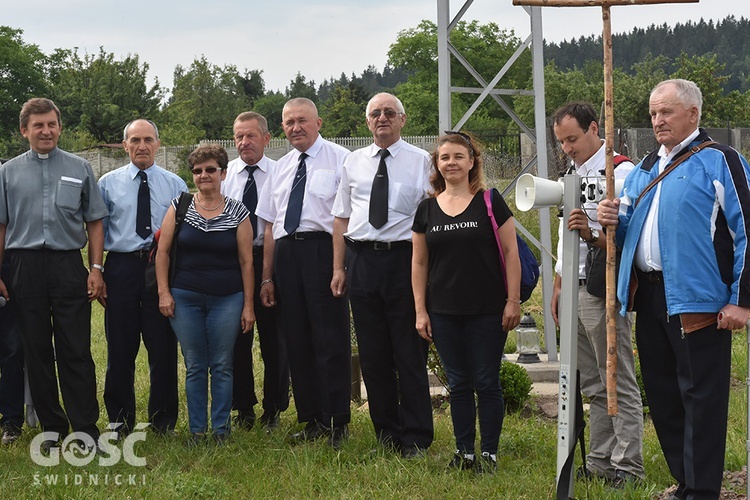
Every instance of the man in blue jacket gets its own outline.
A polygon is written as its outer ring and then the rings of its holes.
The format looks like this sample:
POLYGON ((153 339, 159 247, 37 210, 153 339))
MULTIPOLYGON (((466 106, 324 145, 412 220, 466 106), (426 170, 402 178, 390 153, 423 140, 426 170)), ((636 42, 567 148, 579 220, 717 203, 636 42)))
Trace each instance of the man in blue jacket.
POLYGON ((636 336, 644 383, 652 418, 670 471, 679 483, 674 499, 715 499, 719 497, 723 471, 727 424, 732 330, 744 327, 750 317, 750 255, 747 238, 750 227, 750 166, 736 150, 712 142, 705 131, 699 128, 702 103, 701 91, 692 81, 670 80, 659 83, 651 93, 649 108, 653 129, 660 148, 647 156, 627 177, 621 199, 599 203, 598 218, 603 227, 616 228, 616 238, 622 252, 617 294, 624 314, 628 308, 636 309, 636 336), (680 161, 679 166, 649 187, 659 174, 680 161))

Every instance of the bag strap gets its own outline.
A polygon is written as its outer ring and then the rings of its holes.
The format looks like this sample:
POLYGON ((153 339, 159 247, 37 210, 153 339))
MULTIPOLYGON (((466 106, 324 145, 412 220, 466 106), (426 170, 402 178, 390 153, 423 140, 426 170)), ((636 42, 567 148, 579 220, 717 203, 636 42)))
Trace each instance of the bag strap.
POLYGON ((503 249, 498 232, 499 226, 495 218, 492 206, 493 191, 491 188, 484 191, 483 196, 487 210, 487 213, 491 223, 496 242, 498 247, 506 291, 506 296, 508 292, 507 287, 507 280, 506 267, 503 249))
POLYGON ((184 220, 185 216, 193 197, 193 195, 187 192, 181 192, 175 214, 175 219, 176 229, 184 220))
POLYGON ((628 157, 624 155, 620 154, 613 156, 613 165, 616 169, 620 164, 627 162, 633 163, 631 159, 628 157))
POLYGON ((175 213, 175 228, 170 251, 170 274, 169 279, 170 285, 174 280, 174 274, 176 269, 177 249, 177 238, 181 225, 184 220, 187 211, 193 198, 193 194, 186 192, 182 192, 180 195, 175 213))
POLYGON ((707 147, 717 144, 717 141, 706 141, 698 145, 691 147, 689 151, 677 160, 674 161, 668 166, 655 178, 645 187, 638 197, 634 206, 637 206, 643 196, 678 166, 696 153, 707 147))

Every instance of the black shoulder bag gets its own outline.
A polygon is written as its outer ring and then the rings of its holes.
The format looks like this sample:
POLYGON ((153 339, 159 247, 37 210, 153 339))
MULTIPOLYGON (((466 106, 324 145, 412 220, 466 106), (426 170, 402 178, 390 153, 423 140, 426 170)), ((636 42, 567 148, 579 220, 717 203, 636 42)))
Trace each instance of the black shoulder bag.
MULTIPOLYGON (((175 229, 172 244, 170 250, 169 284, 171 285, 173 281, 174 272, 177 255, 177 239, 180 228, 193 197, 190 193, 183 192, 180 195, 175 215, 175 229)), ((156 261, 156 257, 161 229, 158 229, 155 234, 149 252, 147 265, 145 271, 145 287, 148 293, 157 293, 157 283, 155 267, 156 261)))

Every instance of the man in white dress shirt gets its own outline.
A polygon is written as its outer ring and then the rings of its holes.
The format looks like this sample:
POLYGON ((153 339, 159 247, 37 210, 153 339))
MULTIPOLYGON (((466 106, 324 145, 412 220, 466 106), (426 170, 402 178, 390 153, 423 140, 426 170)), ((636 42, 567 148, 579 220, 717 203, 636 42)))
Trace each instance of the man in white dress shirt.
POLYGON ((354 152, 346 159, 334 207, 334 267, 331 288, 335 296, 343 295, 347 286, 352 308, 364 381, 366 385, 370 413, 378 440, 383 446, 400 451, 404 458, 412 458, 429 447, 433 439, 432 411, 426 367, 428 345, 417 333, 411 281, 411 229, 417 205, 428 195, 431 163, 428 153, 401 140, 401 131, 407 120, 402 102, 393 95, 381 92, 370 100, 366 109, 366 120, 374 139, 374 144, 354 152), (383 179, 383 194, 378 194, 377 177, 383 179), (382 200, 382 214, 378 212, 378 197, 382 200))
MULTIPOLYGON (((617 315, 617 392, 619 409, 616 416, 610 416, 607 409, 606 376, 607 341, 605 314, 606 310, 604 273, 606 254, 606 242, 596 215, 596 203, 587 202, 582 209, 572 209, 569 219, 568 230, 580 230, 578 355, 581 390, 590 400, 590 449, 581 470, 585 477, 600 477, 619 487, 644 477, 642 450, 643 428, 643 412, 640 391, 636 378, 630 317, 617 315)), ((605 146, 600 134, 595 110, 589 103, 571 102, 558 109, 552 116, 554 133, 564 152, 573 162, 577 174, 590 182, 602 174, 605 167, 605 146)), ((562 269, 562 236, 558 245, 558 257, 553 296, 551 306, 554 319, 557 323, 562 269)), ((615 177, 623 180, 633 168, 633 162, 615 153, 615 177)))
MULTIPOLYGON (((264 285, 263 278, 264 250, 273 253, 273 239, 269 239, 264 246, 265 222, 255 216, 259 194, 276 162, 265 156, 264 151, 270 140, 266 117, 249 110, 238 115, 233 125, 233 134, 239 157, 229 163, 226 177, 222 184, 222 193, 243 202, 250 212, 253 229, 253 258, 255 281, 255 300, 256 324, 264 366, 263 393, 261 423, 269 432, 279 425, 279 414, 289 407, 289 369, 286 352, 286 343, 277 326, 277 308, 262 307, 260 300, 260 289, 264 285)), ((239 335, 235 344, 234 359, 233 407, 237 412, 236 421, 242 428, 251 429, 256 419, 253 407, 257 402, 253 372, 252 351, 253 335, 239 335)))
POLYGON ((295 97, 286 103, 282 112, 283 129, 294 149, 280 159, 270 174, 261 192, 256 215, 266 221, 265 241, 275 240, 274 256, 266 253, 260 293, 264 306, 273 304, 278 293, 280 325, 286 339, 294 397, 299 422, 307 424, 303 430, 291 436, 292 444, 327 437, 330 445, 337 449, 347 437, 350 418, 351 351, 348 304, 344 295, 334 296, 329 287, 332 278, 333 258, 332 234, 334 217, 331 213, 343 166, 348 150, 322 138, 319 133, 322 121, 312 100, 295 97))

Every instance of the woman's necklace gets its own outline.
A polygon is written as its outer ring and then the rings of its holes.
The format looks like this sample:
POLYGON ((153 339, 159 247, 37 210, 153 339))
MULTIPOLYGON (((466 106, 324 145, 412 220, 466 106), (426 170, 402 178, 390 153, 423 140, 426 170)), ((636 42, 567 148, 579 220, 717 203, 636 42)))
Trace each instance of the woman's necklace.
POLYGON ((215 211, 221 207, 224 202, 224 198, 223 195, 220 201, 215 207, 211 208, 209 208, 203 205, 198 198, 196 195, 195 199, 196 203, 203 209, 206 211, 210 212, 215 211))

